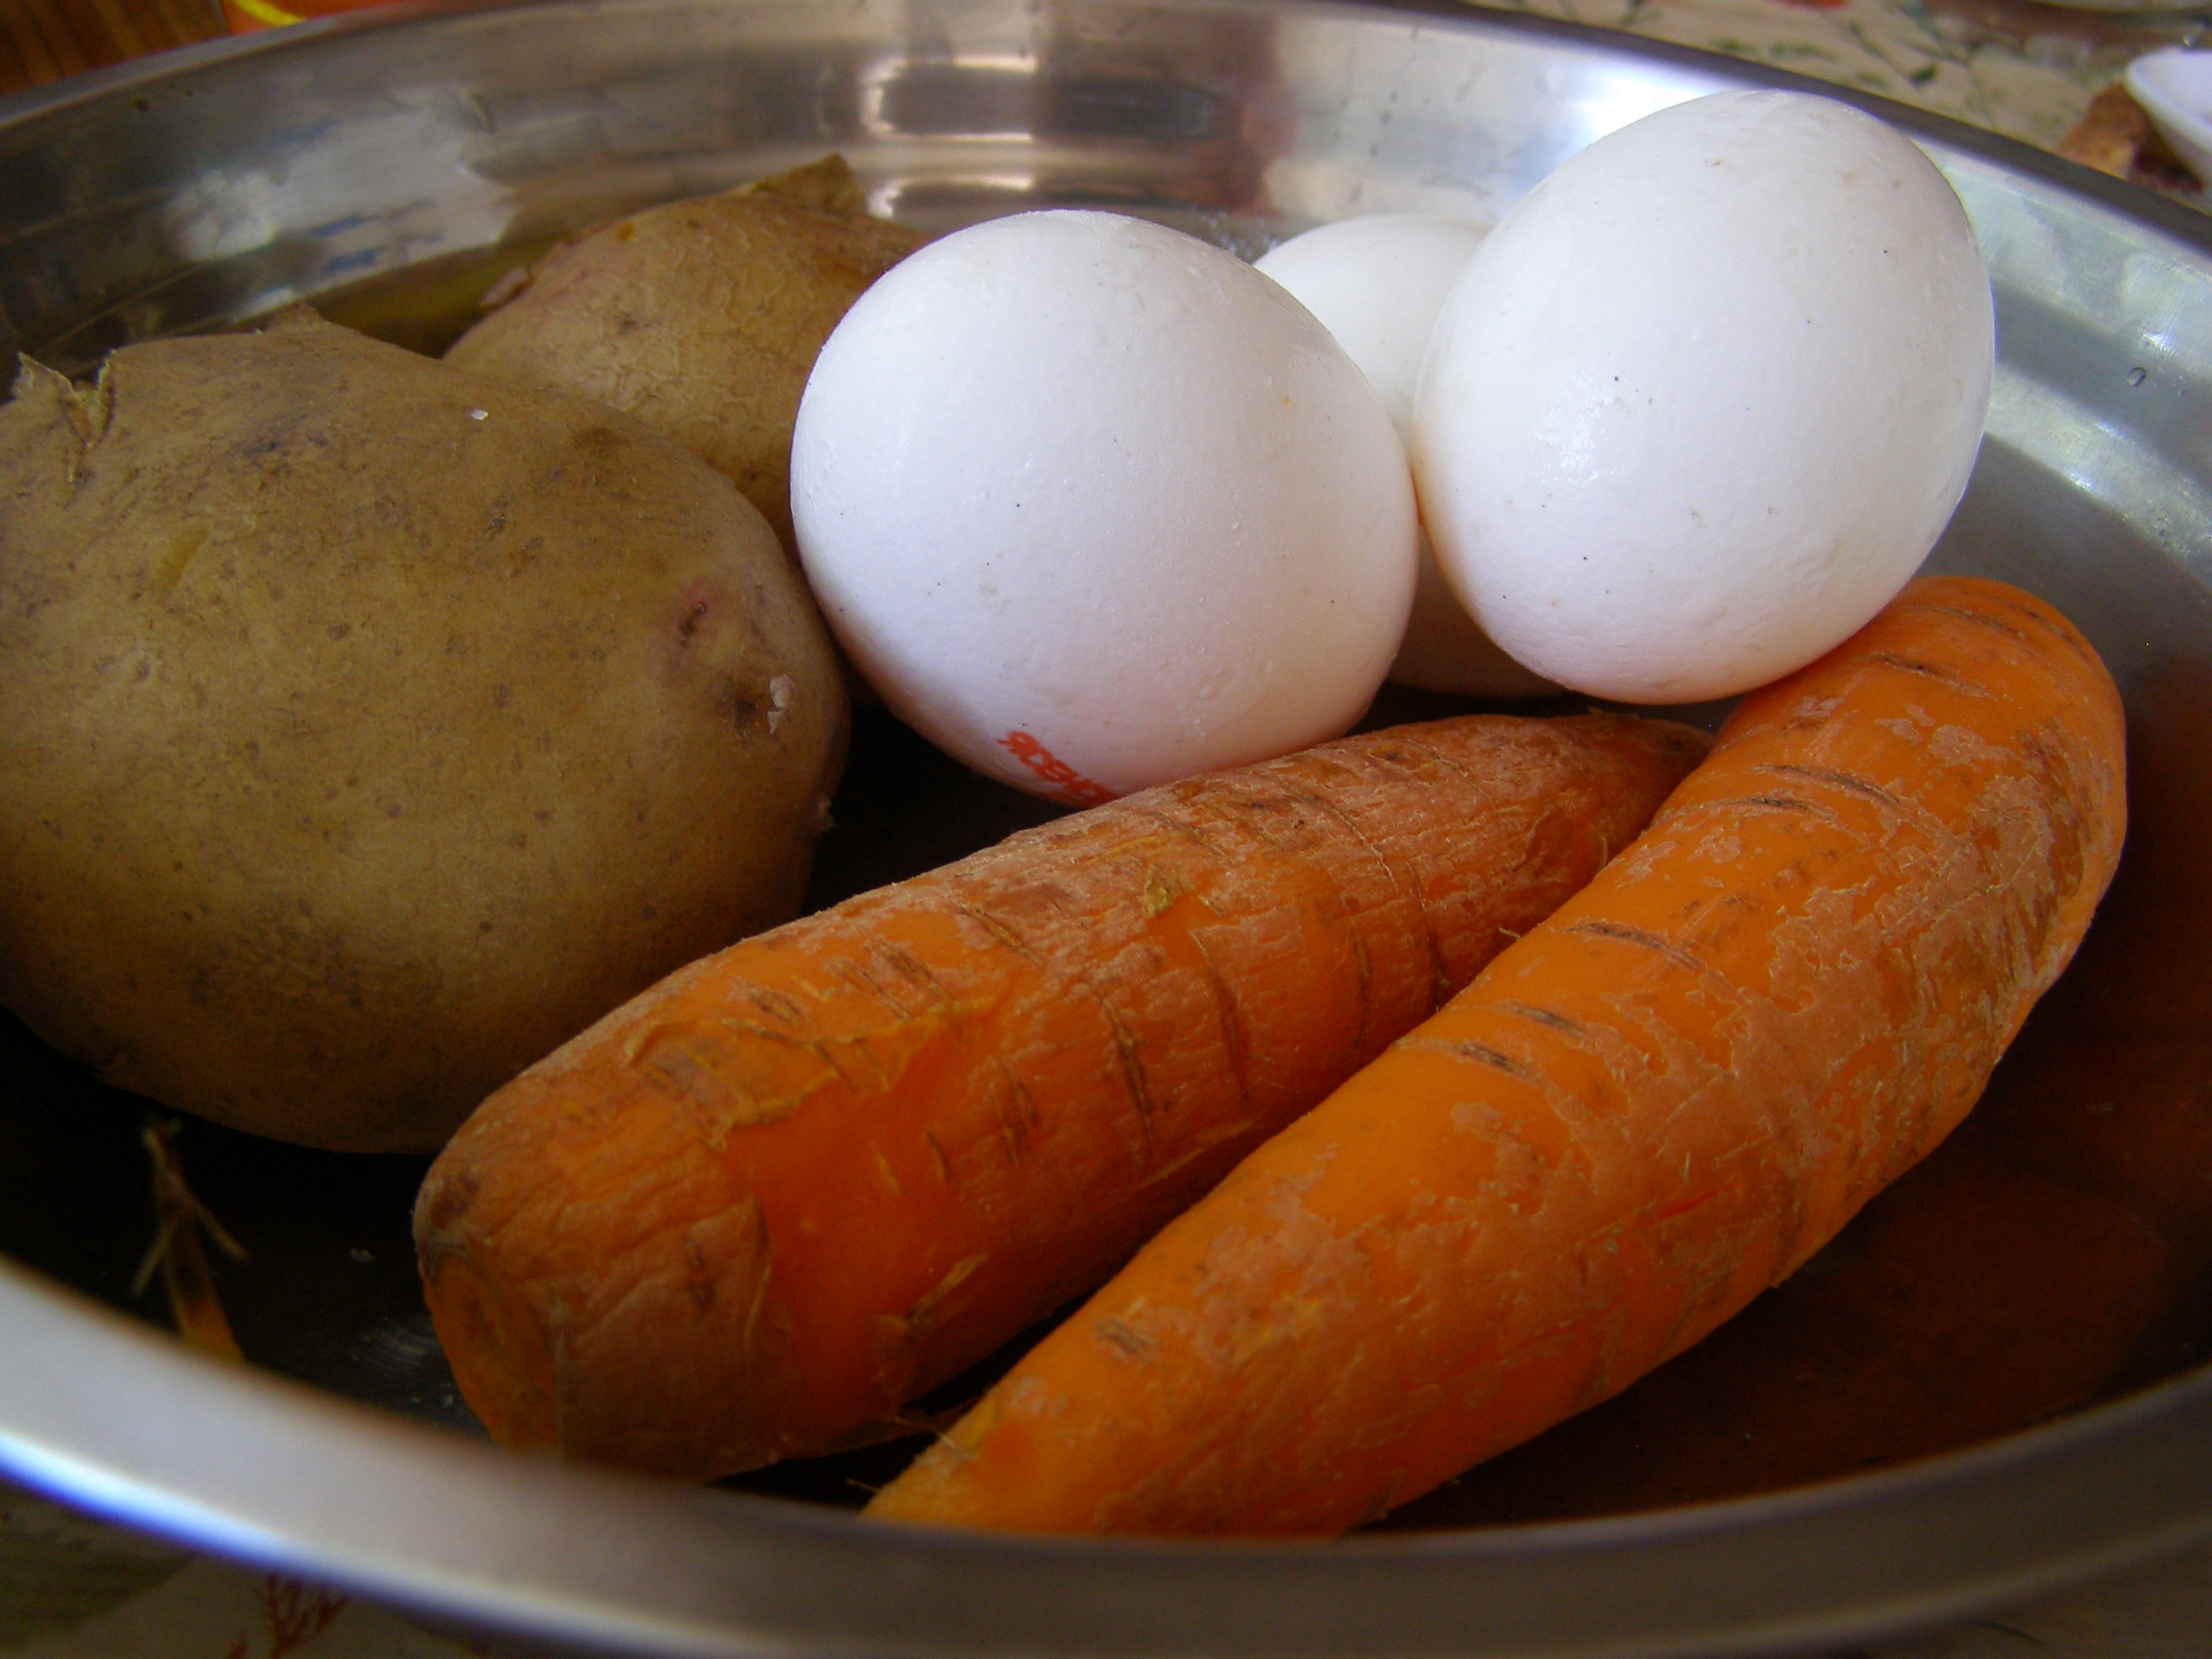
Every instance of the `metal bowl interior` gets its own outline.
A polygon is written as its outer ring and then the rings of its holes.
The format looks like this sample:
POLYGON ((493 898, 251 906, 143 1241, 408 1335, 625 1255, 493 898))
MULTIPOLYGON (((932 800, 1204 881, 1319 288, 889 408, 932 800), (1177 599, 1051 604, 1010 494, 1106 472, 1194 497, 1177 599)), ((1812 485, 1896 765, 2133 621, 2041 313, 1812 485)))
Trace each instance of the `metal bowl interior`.
MULTIPOLYGON (((1993 270, 2002 354, 1988 435, 1971 491, 1931 562, 2018 581, 2066 609, 2109 660, 2129 701, 2133 828, 2123 877, 2075 968, 2039 1010, 1969 1124, 1788 1285, 1640 1386, 1354 1538, 1324 1546, 1077 1544, 884 1529, 845 1513, 896 1448, 698 1493, 498 1454, 474 1436, 435 1351, 413 1277, 405 1215, 420 1162, 312 1154, 194 1124, 182 1141, 195 1187, 251 1252, 222 1273, 223 1297, 254 1369, 214 1366, 153 1329, 131 1276, 149 1237, 139 1103, 106 1090, 9 1024, 0 1043, 0 1469, 70 1500, 213 1550, 343 1583, 477 1629, 641 1652, 1693 1654, 1844 1642, 1970 1610, 2212 1532, 2212 878, 2197 848, 2212 783, 2212 222, 2005 141, 1872 101, 1934 154, 1965 200, 1993 270)), ((428 15, 400 10, 185 52, 0 103, 0 342, 70 371, 131 338, 235 324, 302 298, 403 343, 436 349, 498 275, 557 235, 638 203, 720 187, 842 149, 881 210, 932 230, 1034 204, 1102 204, 1159 217, 1249 253, 1315 221, 1387 209, 1501 211, 1567 153, 1648 111, 1728 85, 1810 83, 1625 38, 1446 7, 1192 0, 554 0, 428 15)), ((1041 810, 956 769, 883 720, 864 720, 814 894, 822 902, 984 845, 1041 810)), ((1437 705, 1396 696, 1377 719, 1437 705)))

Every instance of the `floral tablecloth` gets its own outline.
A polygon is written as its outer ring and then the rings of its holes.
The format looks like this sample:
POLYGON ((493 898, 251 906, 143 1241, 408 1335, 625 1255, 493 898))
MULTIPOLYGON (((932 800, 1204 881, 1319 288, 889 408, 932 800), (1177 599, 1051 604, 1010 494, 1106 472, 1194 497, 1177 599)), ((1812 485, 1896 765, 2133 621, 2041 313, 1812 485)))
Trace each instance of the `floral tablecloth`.
POLYGON ((2114 83, 2131 57, 2150 46, 2189 42, 2200 27, 2191 16, 2122 16, 2037 5, 2033 0, 1490 0, 1493 4, 1704 49, 1880 94, 2048 149, 2057 149, 2087 112, 2096 94, 2114 83))
MULTIPOLYGON (((1879 94, 2081 159, 2200 204, 2201 188, 2164 158, 2114 87, 2130 57, 2148 47, 2192 41, 2201 26, 2188 15, 2128 17, 2038 6, 2033 0, 1492 0, 1496 5, 1712 51, 1879 94)), ((232 1566, 101 1525, 29 1493, 0 1486, 0 1656, 24 1659, 481 1659, 498 1648, 434 1633, 393 1613, 329 1590, 232 1566)), ((2212 1654, 2212 1550, 2201 1550, 1950 1629, 1872 1647, 1853 1659, 2190 1659, 2212 1654)))

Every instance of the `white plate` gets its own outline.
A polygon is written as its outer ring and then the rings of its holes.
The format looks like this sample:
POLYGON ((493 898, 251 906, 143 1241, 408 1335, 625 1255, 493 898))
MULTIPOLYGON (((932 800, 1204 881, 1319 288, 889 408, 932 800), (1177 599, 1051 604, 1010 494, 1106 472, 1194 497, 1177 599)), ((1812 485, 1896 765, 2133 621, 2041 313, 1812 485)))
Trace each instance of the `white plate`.
POLYGON ((2212 52, 2175 48, 2148 53, 2130 64, 2124 76, 2127 90, 2145 110, 2162 136, 2201 180, 2212 181, 2212 52))

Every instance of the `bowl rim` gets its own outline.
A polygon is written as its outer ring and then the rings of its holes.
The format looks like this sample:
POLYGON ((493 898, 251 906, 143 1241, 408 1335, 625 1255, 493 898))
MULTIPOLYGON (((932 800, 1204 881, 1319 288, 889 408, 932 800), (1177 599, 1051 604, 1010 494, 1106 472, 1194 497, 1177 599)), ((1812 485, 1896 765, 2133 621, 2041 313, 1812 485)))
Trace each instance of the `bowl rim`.
MULTIPOLYGON (((2035 144, 1872 91, 1691 46, 1498 6, 1487 0, 1204 0, 1216 9, 1425 18, 1447 26, 1537 37, 1704 72, 1729 84, 1809 92, 1857 106, 1929 143, 2036 177, 2212 251, 2212 215, 2035 144)), ((312 52, 334 39, 535 9, 591 11, 618 9, 624 0, 382 0, 380 4, 169 49, 0 97, 0 142, 11 132, 88 102, 128 97, 165 82, 228 67, 236 62, 312 52)), ((2130 65, 2180 57, 2212 58, 2212 51, 2169 46, 2144 53, 2130 65)), ((779 0, 722 0, 732 7, 779 3, 779 0)))
POLYGON ((1897 1634, 2212 1540, 2212 1366, 2014 1434, 1899 1465, 1783 1491, 1631 1514, 1438 1532, 1364 1534, 1328 1540, 1080 1539, 886 1523, 848 1511, 526 1456, 190 1349, 177 1339, 0 1258, 0 1323, 26 1334, 21 1361, 0 1370, 0 1474, 103 1518, 262 1569, 320 1581, 435 1619, 653 1655, 1021 1651, 1127 1656, 1182 1650, 1291 1655, 1478 1653, 1541 1659, 1756 1654, 1897 1634), (798 1607, 763 1587, 822 1563, 908 1598, 939 1594, 967 1611, 1016 1584, 1048 1610, 1001 1606, 980 1641, 958 1644, 875 1602, 798 1607), (1175 1628, 1140 1615, 1116 1632, 1054 1617, 1097 1596, 1103 1587, 1173 1593, 1175 1628), (1655 1618, 1642 1588, 1717 1565, 1729 1569, 1688 1607, 1655 1618), (1317 1583, 1340 1619, 1303 1607, 1300 1632, 1268 1627, 1287 1591, 1317 1583), (665 1595, 644 1607, 627 1591, 644 1565, 659 1567, 665 1595), (151 1406, 137 1387, 151 1367, 161 1386, 151 1406), (238 1459, 255 1465, 242 1498, 238 1459))

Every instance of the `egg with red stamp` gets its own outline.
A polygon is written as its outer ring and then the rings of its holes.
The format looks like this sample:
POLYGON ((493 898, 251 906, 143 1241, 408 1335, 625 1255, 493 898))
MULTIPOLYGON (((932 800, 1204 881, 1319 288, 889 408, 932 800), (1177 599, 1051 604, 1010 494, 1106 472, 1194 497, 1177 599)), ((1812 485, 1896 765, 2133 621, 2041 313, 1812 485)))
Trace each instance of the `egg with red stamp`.
POLYGON ((1056 209, 988 221, 932 243, 879 278, 836 327, 814 367, 793 432, 793 501, 803 566, 848 656, 893 713, 971 768, 1077 805, 1202 771, 1264 758, 1339 734, 1357 720, 1380 685, 1403 632, 1414 586, 1415 513, 1404 448, 1373 389, 1329 333, 1281 289, 1226 251, 1155 222, 1113 213, 1056 209))

